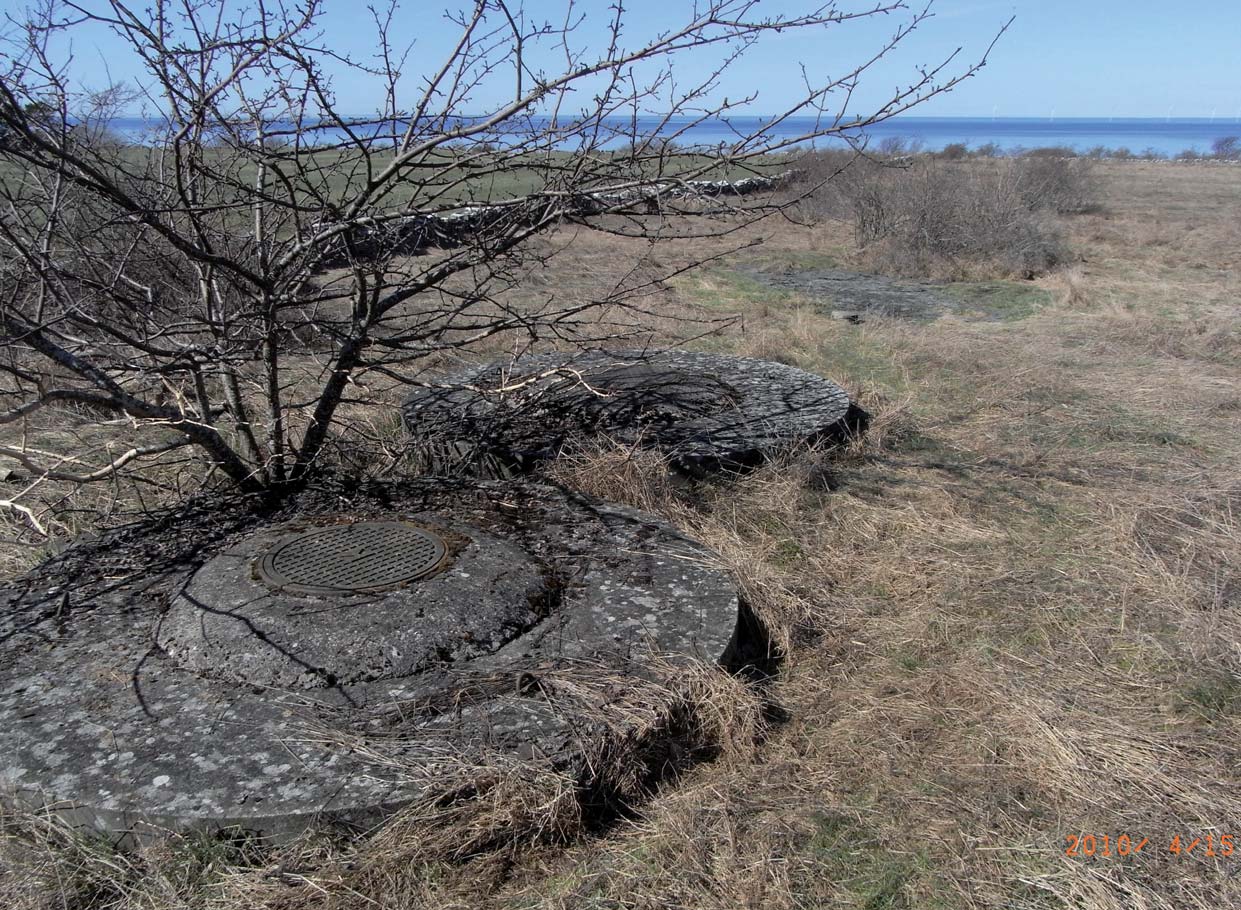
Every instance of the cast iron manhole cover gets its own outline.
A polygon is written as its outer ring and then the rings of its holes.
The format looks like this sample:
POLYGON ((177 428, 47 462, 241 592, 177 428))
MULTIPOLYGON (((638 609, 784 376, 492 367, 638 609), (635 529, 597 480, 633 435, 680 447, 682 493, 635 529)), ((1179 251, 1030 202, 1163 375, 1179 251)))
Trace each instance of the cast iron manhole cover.
POLYGON ((365 593, 382 590, 424 577, 442 566, 447 547, 441 537, 425 528, 404 521, 361 521, 353 523, 316 528, 293 535, 273 545, 258 563, 259 577, 268 585, 287 592, 318 594, 365 593))

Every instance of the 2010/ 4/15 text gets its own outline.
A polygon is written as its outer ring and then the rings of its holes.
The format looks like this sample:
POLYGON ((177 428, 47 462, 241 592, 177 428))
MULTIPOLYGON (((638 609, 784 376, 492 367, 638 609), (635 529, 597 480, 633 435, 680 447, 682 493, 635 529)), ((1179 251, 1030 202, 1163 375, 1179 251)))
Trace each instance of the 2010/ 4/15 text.
MULTIPOLYGON (((1150 838, 1121 834, 1114 838, 1109 835, 1075 834, 1066 836, 1065 855, 1073 857, 1102 857, 1119 856, 1124 857, 1138 854, 1150 846, 1150 838)), ((1167 852, 1173 855, 1184 856, 1196 855, 1210 857, 1228 857, 1234 854, 1234 834, 1216 834, 1212 832, 1199 837, 1177 834, 1167 842, 1167 852)))

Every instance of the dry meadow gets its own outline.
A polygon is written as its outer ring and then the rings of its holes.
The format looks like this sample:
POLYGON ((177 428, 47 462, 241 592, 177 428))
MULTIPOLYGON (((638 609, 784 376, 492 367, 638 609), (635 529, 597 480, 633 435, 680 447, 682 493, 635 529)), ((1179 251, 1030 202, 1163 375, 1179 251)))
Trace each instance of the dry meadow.
MULTIPOLYGON (((832 317, 831 299, 765 284, 765 274, 869 266, 845 223, 775 219, 719 243, 718 260, 649 289, 647 327, 656 340, 779 360, 837 379, 874 415, 870 433, 841 452, 802 451, 741 479, 685 486, 652 457, 606 448, 552 467, 557 480, 668 516, 720 553, 783 647, 779 671, 748 694, 727 685, 700 700, 717 747, 626 807, 568 827, 552 823, 561 792, 536 780, 506 781, 466 818, 448 805, 356 844, 322 834, 273 853, 242 842, 173 839, 139 854, 121 854, 28 816, 4 819, 0 904, 6 907, 415 908, 945 908, 1222 908, 1241 905, 1241 844, 1225 849, 1225 834, 1241 839, 1241 301, 1241 167, 1132 161, 1099 163, 1100 207, 1062 219, 1072 258, 1033 280, 986 276, 944 288, 962 305, 917 319, 866 314, 859 323, 832 317), (521 833, 468 851, 426 835, 477 824, 521 833)), ((674 266, 690 247, 626 247, 614 239, 565 230, 544 242, 563 251, 527 275, 518 294, 593 294, 674 266)))

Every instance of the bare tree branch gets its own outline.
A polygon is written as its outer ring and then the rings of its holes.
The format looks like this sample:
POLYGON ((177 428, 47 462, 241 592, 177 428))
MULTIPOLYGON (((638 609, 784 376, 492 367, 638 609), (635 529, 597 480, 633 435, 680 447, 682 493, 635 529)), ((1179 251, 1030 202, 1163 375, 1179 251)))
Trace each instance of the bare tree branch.
MULTIPOLYGON (((342 407, 365 395, 364 382, 412 380, 427 359, 504 336, 525 345, 601 343, 634 335, 661 284, 692 265, 676 264, 655 275, 634 269, 593 300, 551 293, 535 301, 512 292, 545 252, 535 241, 567 226, 659 243, 670 238, 727 237, 795 202, 772 191, 789 162, 782 154, 816 138, 857 142, 858 132, 958 85, 985 65, 990 46, 971 64, 953 49, 872 108, 855 115, 858 86, 931 16, 898 0, 852 9, 810 3, 801 11, 769 16, 756 0, 703 0, 663 32, 643 35, 618 2, 602 18, 569 0, 545 20, 513 0, 473 0, 446 14, 454 35, 442 48, 417 48, 397 31, 404 15, 397 0, 373 9, 374 52, 354 60, 326 35, 323 0, 292 6, 248 0, 156 0, 140 9, 123 0, 40 0, 0 44, 0 426, 25 433, 59 409, 125 421, 156 439, 99 463, 4 438, 0 450, 42 477, 74 483, 114 481, 122 471, 177 448, 199 452, 207 467, 248 490, 271 490, 311 476, 343 428, 342 407), (893 31, 833 77, 805 76, 794 97, 761 121, 739 116, 759 95, 724 98, 725 77, 758 45, 779 33, 815 34, 889 16, 900 17, 893 31), (87 90, 68 56, 75 34, 108 27, 143 76, 130 84, 87 90), (361 115, 334 94, 338 79, 370 87, 374 110, 361 115), (117 135, 112 125, 138 105, 145 114, 143 135, 117 135), (728 141, 709 148, 685 144, 705 125, 730 130, 728 141), (673 63, 691 55, 705 62, 684 82, 673 63)), ((11 501, 0 506, 35 521, 11 501)))

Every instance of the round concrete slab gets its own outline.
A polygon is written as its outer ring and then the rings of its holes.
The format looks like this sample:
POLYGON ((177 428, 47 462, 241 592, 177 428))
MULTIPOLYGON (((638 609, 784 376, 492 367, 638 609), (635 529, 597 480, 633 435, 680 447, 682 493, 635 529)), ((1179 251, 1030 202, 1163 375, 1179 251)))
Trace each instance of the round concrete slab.
POLYGON ((840 440, 864 427, 866 414, 852 404, 847 393, 832 381, 783 364, 725 355, 679 351, 527 354, 512 361, 495 362, 445 377, 409 397, 403 408, 406 424, 415 437, 422 466, 430 473, 512 476, 594 438, 604 437, 622 445, 652 447, 666 454, 675 467, 692 474, 749 467, 796 443, 840 440))
POLYGON ((56 807, 76 821, 115 831, 150 825, 175 829, 239 826, 270 836, 288 836, 322 816, 366 824, 423 792, 419 779, 395 768, 483 750, 544 757, 558 767, 587 771, 575 763, 599 744, 604 727, 542 680, 580 665, 640 676, 655 662, 686 660, 733 663, 740 648, 737 594, 708 551, 653 517, 536 484, 422 480, 365 489, 318 487, 263 515, 245 498, 201 505, 103 534, 34 569, 0 593, 0 781, 10 797, 56 807), (382 739, 385 759, 357 744, 382 739), (267 577, 272 563, 292 579, 267 577), (307 564, 306 552, 337 565, 307 564), (292 545, 296 559, 279 558, 292 545))

